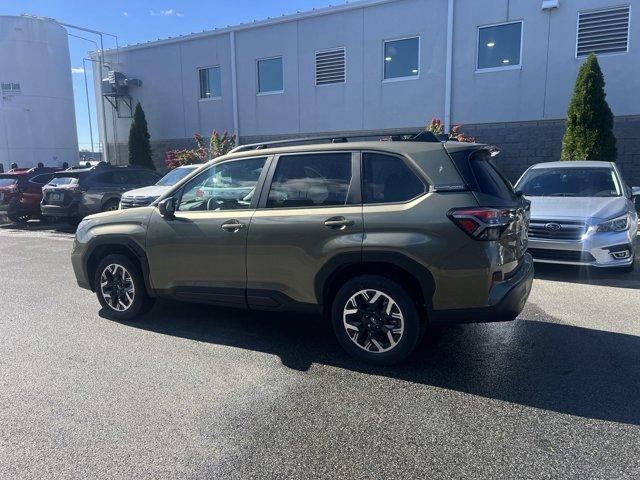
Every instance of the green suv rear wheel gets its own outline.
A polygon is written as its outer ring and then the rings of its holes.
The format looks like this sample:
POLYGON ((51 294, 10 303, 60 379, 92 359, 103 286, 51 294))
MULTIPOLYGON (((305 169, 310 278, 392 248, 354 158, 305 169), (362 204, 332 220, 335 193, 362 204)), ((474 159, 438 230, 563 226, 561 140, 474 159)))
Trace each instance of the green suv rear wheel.
POLYGON ((338 292, 334 300, 332 310, 332 320, 334 331, 342 347, 349 353, 365 361, 380 365, 391 365, 402 361, 414 350, 420 339, 423 329, 422 321, 415 303, 405 289, 391 280, 381 276, 363 275, 346 282, 338 292))

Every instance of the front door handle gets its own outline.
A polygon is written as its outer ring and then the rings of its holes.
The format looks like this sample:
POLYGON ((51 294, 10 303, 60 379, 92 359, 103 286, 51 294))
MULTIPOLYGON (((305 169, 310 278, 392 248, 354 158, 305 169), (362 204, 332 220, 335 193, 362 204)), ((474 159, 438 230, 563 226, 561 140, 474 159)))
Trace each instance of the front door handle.
POLYGON ((224 230, 230 232, 236 232, 242 229, 245 225, 234 219, 235 220, 230 220, 222 224, 221 227, 224 230))
POLYGON ((324 221, 324 225, 329 228, 341 230, 347 227, 352 226, 356 223, 352 220, 347 219, 341 216, 336 217, 332 217, 324 221))

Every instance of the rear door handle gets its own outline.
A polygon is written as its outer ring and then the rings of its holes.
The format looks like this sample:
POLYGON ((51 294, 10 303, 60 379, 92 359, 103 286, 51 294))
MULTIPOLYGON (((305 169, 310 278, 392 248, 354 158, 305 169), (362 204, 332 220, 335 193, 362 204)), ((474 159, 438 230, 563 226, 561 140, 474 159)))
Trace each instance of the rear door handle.
POLYGON ((332 217, 324 221, 324 225, 329 228, 341 230, 349 226, 352 226, 356 223, 352 220, 346 219, 345 217, 340 216, 336 217, 332 217))
POLYGON ((235 220, 230 220, 222 224, 221 227, 224 230, 230 232, 236 232, 242 229, 245 225, 234 219, 235 220))

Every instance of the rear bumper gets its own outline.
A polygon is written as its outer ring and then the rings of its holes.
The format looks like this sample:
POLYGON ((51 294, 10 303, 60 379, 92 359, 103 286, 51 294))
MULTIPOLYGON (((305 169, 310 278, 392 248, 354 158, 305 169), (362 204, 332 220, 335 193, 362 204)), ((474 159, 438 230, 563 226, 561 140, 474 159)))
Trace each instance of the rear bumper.
POLYGON ((11 202, 7 204, 0 204, 0 215, 7 216, 37 215, 41 214, 37 206, 30 205, 26 205, 20 202, 11 202))
POLYGON ((83 208, 81 204, 77 202, 73 202, 66 206, 54 205, 49 205, 41 204, 40 210, 43 216, 54 217, 79 218, 83 217, 92 213, 83 208))
POLYGON ((490 292, 489 305, 485 307, 467 309, 435 310, 429 312, 429 322, 433 324, 472 323, 497 322, 514 320, 522 310, 530 294, 534 276, 533 260, 530 254, 525 254, 524 260, 515 275, 505 281, 494 284, 490 292))

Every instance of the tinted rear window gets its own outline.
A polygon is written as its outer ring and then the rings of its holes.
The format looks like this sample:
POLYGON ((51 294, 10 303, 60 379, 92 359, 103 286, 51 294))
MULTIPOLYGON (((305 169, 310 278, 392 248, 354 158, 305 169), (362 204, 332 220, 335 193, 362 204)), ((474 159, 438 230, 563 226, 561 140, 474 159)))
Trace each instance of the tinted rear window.
POLYGON ((10 178, 4 177, 6 178, 0 178, 0 187, 4 187, 11 186, 17 184, 17 179, 15 178, 10 178))
POLYGON ((512 199, 515 193, 512 185, 500 171, 498 167, 494 164, 489 153, 485 151, 478 151, 466 150, 451 154, 451 157, 465 182, 471 190, 492 196, 504 199, 512 199))
POLYGON ((40 185, 42 185, 46 184, 53 178, 53 174, 43 174, 41 175, 37 175, 30 179, 30 182, 40 185))
POLYGON ((60 177, 54 177, 49 183, 49 185, 61 186, 66 185, 74 185, 79 183, 79 178, 75 176, 64 176, 60 177))
POLYGON ((472 157, 470 163, 476 178, 478 188, 480 192, 494 196, 507 199, 512 198, 513 194, 513 188, 508 180, 500 173, 495 165, 488 159, 476 159, 472 157))

